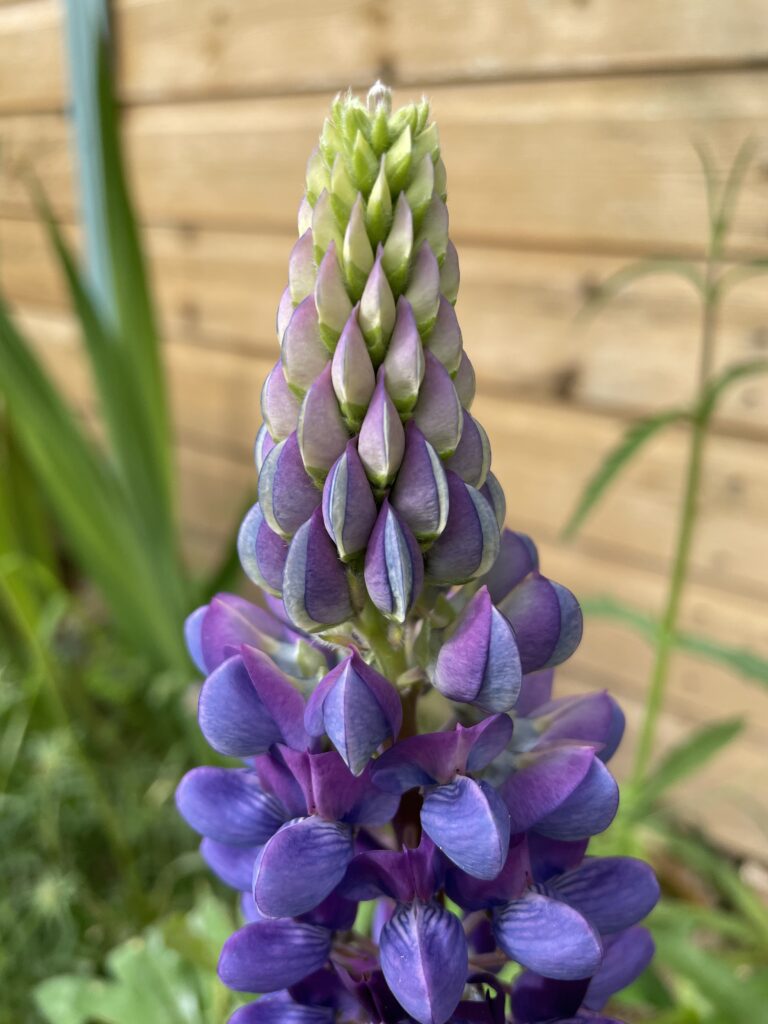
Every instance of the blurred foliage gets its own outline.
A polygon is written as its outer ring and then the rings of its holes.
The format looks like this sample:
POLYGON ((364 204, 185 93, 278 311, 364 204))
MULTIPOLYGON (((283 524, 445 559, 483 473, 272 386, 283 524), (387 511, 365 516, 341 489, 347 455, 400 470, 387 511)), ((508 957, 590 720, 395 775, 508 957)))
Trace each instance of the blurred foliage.
POLYGON ((750 360, 713 372, 721 300, 742 281, 768 271, 768 261, 728 262, 724 249, 743 178, 755 150, 750 141, 741 148, 724 182, 720 183, 707 147, 698 147, 707 191, 709 218, 709 240, 704 265, 676 258, 640 260, 619 270, 598 288, 586 312, 591 315, 637 280, 655 274, 679 276, 694 288, 701 301, 701 333, 697 390, 690 407, 666 409, 631 426, 587 482, 563 531, 564 538, 573 537, 624 469, 641 453, 647 444, 671 426, 686 426, 690 433, 684 493, 679 510, 676 545, 663 612, 658 616, 607 595, 585 596, 585 614, 609 619, 641 635, 653 647, 654 663, 646 695, 642 727, 632 776, 623 787, 620 811, 609 832, 593 841, 596 852, 640 856, 654 862, 665 896, 649 919, 659 953, 649 971, 619 1001, 624 1009, 661 1024, 726 1024, 765 1019, 768 1002, 768 906, 742 880, 736 865, 728 856, 713 850, 702 836, 688 834, 670 815, 664 799, 674 787, 704 767, 743 731, 741 720, 714 721, 699 728, 662 757, 658 749, 658 728, 674 653, 681 650, 718 664, 749 681, 768 685, 768 661, 756 653, 679 629, 680 602, 687 580, 698 515, 707 436, 722 398, 735 382, 768 371, 768 360, 750 360))

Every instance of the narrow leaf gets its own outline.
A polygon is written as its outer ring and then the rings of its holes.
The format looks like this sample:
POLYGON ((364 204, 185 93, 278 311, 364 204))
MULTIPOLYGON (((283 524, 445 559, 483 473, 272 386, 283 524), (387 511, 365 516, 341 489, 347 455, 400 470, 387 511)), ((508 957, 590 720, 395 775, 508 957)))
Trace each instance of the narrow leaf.
POLYGON ((626 264, 597 285, 577 315, 577 319, 584 320, 589 319, 596 315, 612 300, 637 281, 653 276, 671 276, 680 278, 692 286, 699 295, 703 294, 706 285, 702 273, 695 263, 674 257, 660 255, 649 257, 626 264))
POLYGON ((606 456, 600 466, 587 483, 575 508, 561 533, 564 538, 572 538, 612 481, 621 470, 646 443, 668 425, 688 420, 688 413, 684 410, 672 409, 643 420, 631 426, 616 446, 606 456))
POLYGON ((742 730, 744 724, 741 719, 731 719, 703 726, 670 751, 663 759, 657 768, 645 779, 640 796, 640 804, 644 806, 643 814, 667 790, 701 768, 722 749, 736 738, 742 730))
POLYGON ((726 392, 731 385, 745 378, 764 373, 768 373, 768 359, 758 359, 729 366, 718 375, 710 380, 700 401, 694 413, 695 417, 706 423, 712 416, 722 395, 726 392))

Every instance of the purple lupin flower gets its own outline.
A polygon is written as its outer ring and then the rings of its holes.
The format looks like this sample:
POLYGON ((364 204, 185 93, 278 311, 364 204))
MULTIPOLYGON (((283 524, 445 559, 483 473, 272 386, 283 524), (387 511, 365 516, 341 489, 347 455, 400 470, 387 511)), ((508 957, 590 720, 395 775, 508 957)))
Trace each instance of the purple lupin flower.
POLYGON ((364 105, 350 94, 336 98, 307 167, 307 185, 276 322, 281 355, 261 391, 263 419, 254 448, 259 498, 239 529, 238 549, 245 572, 264 592, 262 605, 222 593, 187 618, 185 635, 193 662, 206 677, 199 698, 199 726, 212 749, 240 764, 192 769, 178 785, 178 811, 201 837, 200 854, 219 880, 239 892, 245 924, 224 944, 218 974, 231 989, 267 995, 237 1010, 229 1024, 469 1024, 613 1024, 603 1013, 607 1000, 642 971, 652 956, 651 938, 639 924, 659 896, 651 869, 635 859, 587 857, 589 838, 607 828, 616 812, 619 792, 607 765, 621 738, 625 719, 606 692, 558 699, 552 696, 553 667, 570 657, 580 640, 583 619, 574 595, 544 575, 532 539, 505 529, 506 505, 483 426, 470 413, 476 382, 454 309, 459 283, 458 255, 448 236, 445 169, 427 101, 392 112, 389 90, 376 84, 364 105), (509 959, 524 968, 512 988, 496 975, 509 959), (372 921, 364 935, 355 929, 355 919, 372 921))

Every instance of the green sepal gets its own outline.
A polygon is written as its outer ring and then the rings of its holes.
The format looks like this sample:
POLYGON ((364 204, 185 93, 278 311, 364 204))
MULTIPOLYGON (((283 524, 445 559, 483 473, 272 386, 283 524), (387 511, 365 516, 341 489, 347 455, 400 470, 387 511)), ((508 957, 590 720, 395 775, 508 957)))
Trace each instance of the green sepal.
POLYGON ((405 193, 413 215, 414 228, 418 230, 431 200, 434 188, 434 166, 430 155, 425 155, 417 165, 412 180, 405 193))
POLYGON ((371 144, 377 156, 381 157, 389 147, 390 139, 389 127, 388 123, 389 119, 385 105, 379 105, 374 115, 371 127, 371 144))
POLYGON ((347 424, 353 432, 358 432, 368 407, 344 402, 340 402, 340 408, 343 416, 347 424))
POLYGON ((341 154, 337 154, 330 177, 330 192, 334 213, 339 224, 346 224, 349 219, 352 207, 357 197, 358 193, 351 180, 344 158, 341 154))
POLYGON ((419 133, 424 131, 430 112, 429 99, 423 98, 416 107, 415 114, 416 117, 414 135, 418 135, 419 133))
POLYGON ((379 167, 379 163, 373 150, 361 131, 357 132, 351 156, 351 168, 354 184, 364 195, 368 195, 376 179, 379 167))
POLYGON ((371 190, 366 209, 366 220, 368 233, 371 243, 375 247, 387 237, 392 221, 392 201, 385 169, 385 162, 382 158, 376 180, 371 190))
POLYGON ((336 155, 344 150, 344 144, 342 136, 339 131, 337 126, 331 118, 326 117, 320 137, 319 146, 328 168, 333 165, 336 155))
POLYGON ((320 148, 315 148, 309 158, 306 171, 306 194, 313 207, 322 191, 330 187, 330 177, 326 163, 320 148))
POLYGON ((331 241, 336 244, 337 252, 342 251, 343 243, 329 193, 324 190, 318 198, 313 211, 312 226, 313 248, 315 261, 318 267, 331 241))
POLYGON ((383 329, 382 324, 375 324, 367 330, 363 330, 364 339, 373 363, 374 367, 378 367, 381 363, 386 353, 389 336, 383 329))
POLYGON ((412 212, 406 198, 402 192, 397 201, 391 229, 383 248, 382 265, 394 294, 396 298, 403 292, 407 284, 414 245, 412 212))
POLYGON ((335 351, 337 343, 340 336, 340 331, 321 321, 319 323, 319 331, 321 339, 332 356, 335 351))
POLYGON ((424 216, 420 231, 415 244, 417 251, 423 241, 427 240, 438 261, 441 267, 445 258, 448 241, 448 217, 446 205, 435 191, 432 196, 424 216))
POLYGON ((367 273, 360 269, 353 262, 345 260, 344 271, 347 287, 351 297, 356 303, 362 295, 367 279, 367 273))
POLYGON ((427 128, 414 138, 413 149, 413 160, 416 165, 420 162, 424 155, 429 155, 434 165, 440 155, 438 130, 435 121, 427 128))
POLYGON ((356 144, 357 135, 361 134, 367 141, 371 138, 371 125, 368 113, 358 102, 353 101, 344 105, 342 119, 344 136, 349 146, 356 144))
POLYGON ((410 128, 411 133, 415 132, 417 120, 417 114, 415 104, 410 104, 397 110, 390 116, 389 125, 390 133, 393 137, 399 135, 406 127, 410 128))
POLYGON ((410 174, 412 163, 412 136, 410 126, 408 124, 392 146, 387 152, 385 157, 387 178, 391 192, 394 196, 405 188, 410 174))
POLYGON ((434 173, 434 191, 445 203, 447 199, 447 174, 445 164, 440 155, 435 162, 434 173))

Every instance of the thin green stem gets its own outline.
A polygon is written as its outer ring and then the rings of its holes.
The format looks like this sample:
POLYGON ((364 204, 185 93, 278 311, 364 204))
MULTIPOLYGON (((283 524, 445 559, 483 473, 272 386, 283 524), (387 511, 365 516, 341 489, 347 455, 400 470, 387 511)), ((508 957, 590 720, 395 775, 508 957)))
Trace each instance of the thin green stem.
MULTIPOLYGON (((693 417, 684 493, 680 516, 676 546, 665 606, 657 637, 654 660, 640 737, 636 751, 632 784, 639 787, 645 777, 654 748, 658 722, 667 688, 671 659, 677 632, 681 602, 687 577, 699 503, 699 495, 705 443, 708 426, 708 416, 701 413, 693 417)), ((719 259, 722 234, 717 225, 713 225, 706 267, 702 309, 701 337, 696 408, 700 408, 711 371, 715 347, 718 308, 720 294, 716 279, 716 270, 719 259)))
POLYGON ((407 662, 403 643, 395 644, 390 639, 388 622, 378 611, 372 603, 368 602, 358 616, 359 627, 366 639, 375 657, 381 672, 394 683, 407 668, 407 662))

